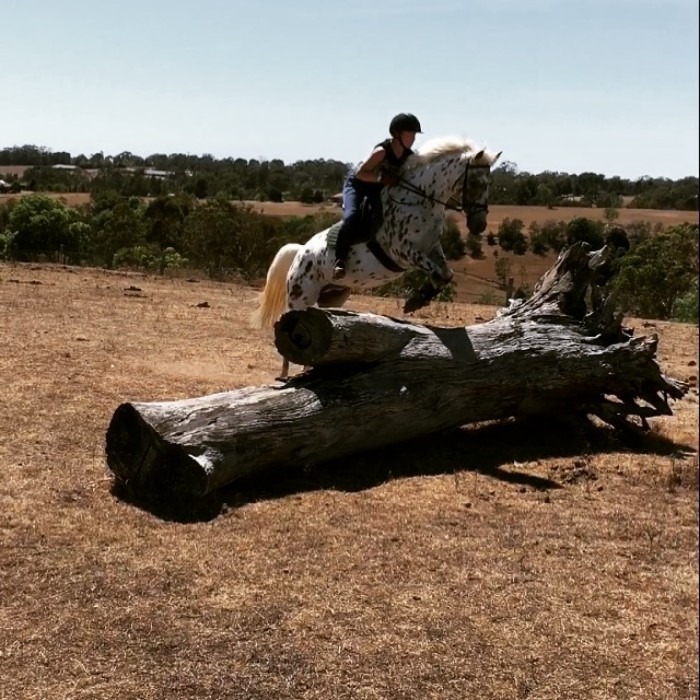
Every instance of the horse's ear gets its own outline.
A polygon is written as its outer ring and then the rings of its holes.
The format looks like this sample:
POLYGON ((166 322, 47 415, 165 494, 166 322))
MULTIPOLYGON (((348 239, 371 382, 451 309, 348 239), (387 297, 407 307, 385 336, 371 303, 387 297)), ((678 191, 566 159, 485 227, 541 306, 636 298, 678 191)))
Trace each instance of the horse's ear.
POLYGON ((479 161, 483 158, 485 151, 485 149, 481 149, 474 157, 474 161, 479 161))
POLYGON ((492 166, 496 164, 502 154, 502 151, 499 151, 494 157, 491 164, 492 166))

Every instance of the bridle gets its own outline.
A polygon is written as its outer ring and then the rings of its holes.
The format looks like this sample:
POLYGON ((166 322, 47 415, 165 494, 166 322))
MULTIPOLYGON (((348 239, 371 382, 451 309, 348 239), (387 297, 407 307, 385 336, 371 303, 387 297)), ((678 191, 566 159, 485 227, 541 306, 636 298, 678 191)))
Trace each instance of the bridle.
MULTIPOLYGON (((435 197, 419 187, 399 177, 398 187, 399 186, 436 204, 440 204, 451 210, 464 212, 467 217, 474 214, 484 213, 488 213, 488 203, 474 202, 469 202, 468 189, 468 182, 470 171, 476 169, 490 168, 490 165, 480 164, 473 164, 468 161, 465 167, 465 172, 463 178, 461 201, 461 206, 456 206, 449 201, 445 202, 435 197)), ((391 200, 397 203, 402 203, 395 200, 391 200)))

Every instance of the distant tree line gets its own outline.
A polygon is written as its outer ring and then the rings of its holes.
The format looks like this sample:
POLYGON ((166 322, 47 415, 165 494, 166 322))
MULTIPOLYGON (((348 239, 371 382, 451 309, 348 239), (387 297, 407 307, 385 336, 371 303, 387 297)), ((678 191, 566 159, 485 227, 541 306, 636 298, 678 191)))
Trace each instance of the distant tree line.
MULTIPOLYGON (((40 193, 11 199, 0 205, 0 260, 47 261, 112 268, 127 267, 163 273, 170 268, 200 269, 214 279, 262 279, 275 252, 287 242, 302 242, 340 219, 337 212, 287 218, 266 216, 249 206, 223 197, 200 200, 187 193, 145 199, 112 191, 95 192, 88 204, 75 208, 40 193)), ((496 258, 496 276, 502 289, 521 297, 530 294, 522 281, 518 289, 512 289, 512 265, 517 256, 530 251, 540 256, 583 240, 595 250, 607 243, 625 253, 616 260, 616 291, 623 311, 636 315, 698 322, 698 225, 689 223, 665 229, 642 222, 627 226, 624 233, 609 223, 578 217, 566 222, 551 221, 531 225, 526 232, 520 219, 504 219, 496 233, 484 237, 496 258)), ((484 257, 482 238, 470 236, 464 241, 454 219, 448 217, 441 241, 448 259, 456 260, 468 254, 476 258, 484 257)), ((405 296, 425 282, 423 274, 413 272, 378 290, 379 294, 405 296)), ((451 301, 455 290, 453 284, 444 290, 441 300, 451 301)))
MULTIPOLYGON (((285 164, 281 159, 265 160, 234 158, 218 159, 209 154, 154 154, 144 157, 125 151, 112 156, 101 153, 74 156, 66 151, 55 152, 31 145, 2 148, 0 152, 0 177, 6 164, 32 166, 21 178, 8 174, 3 178, 8 181, 21 179, 30 190, 52 192, 91 192, 116 191, 123 195, 141 197, 185 193, 204 199, 213 197, 240 200, 321 202, 340 191, 345 176, 352 165, 335 160, 315 159, 285 164), (71 170, 53 166, 77 166, 71 170)), ((506 161, 493 170, 490 200, 493 204, 557 206, 622 207, 624 198, 631 198, 627 206, 635 208, 698 210, 698 177, 676 179, 645 177, 633 180, 589 172, 575 174, 547 171, 537 174, 519 171, 514 163, 506 161)))
POLYGON ((23 261, 43 260, 109 268, 130 267, 163 272, 167 268, 187 267, 203 270, 214 279, 263 277, 274 254, 285 243, 302 241, 338 220, 339 214, 320 214, 289 218, 265 216, 251 206, 216 197, 202 202, 185 193, 146 200, 135 196, 126 196, 114 191, 94 193, 89 204, 77 207, 68 206, 59 200, 40 194, 26 195, 0 204, 0 259, 23 261))

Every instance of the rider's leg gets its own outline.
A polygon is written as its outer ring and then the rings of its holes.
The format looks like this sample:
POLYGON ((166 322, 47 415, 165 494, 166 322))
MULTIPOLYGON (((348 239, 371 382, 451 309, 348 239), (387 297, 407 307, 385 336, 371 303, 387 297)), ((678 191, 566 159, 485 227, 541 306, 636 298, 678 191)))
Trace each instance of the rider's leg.
POLYGON ((363 194, 354 177, 350 176, 346 181, 343 190, 343 205, 344 209, 343 222, 338 233, 335 248, 336 260, 334 274, 334 279, 341 279, 345 274, 345 263, 351 244, 351 240, 354 229, 358 224, 360 213, 360 205, 363 194))

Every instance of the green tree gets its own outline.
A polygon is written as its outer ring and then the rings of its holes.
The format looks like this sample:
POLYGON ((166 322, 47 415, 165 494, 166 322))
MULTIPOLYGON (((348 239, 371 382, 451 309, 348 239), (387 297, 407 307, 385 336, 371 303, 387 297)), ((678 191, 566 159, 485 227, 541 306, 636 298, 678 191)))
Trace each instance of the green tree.
POLYGON ((618 207, 610 206, 605 208, 604 215, 605 222, 612 223, 619 218, 619 212, 618 207))
POLYGON ((693 290, 697 295, 698 261, 698 225, 684 224, 679 226, 671 227, 664 232, 647 238, 621 258, 619 273, 612 281, 612 287, 623 310, 628 313, 645 318, 668 319, 673 315, 676 304, 692 297, 693 290))
POLYGON ((555 200, 554 194, 551 188, 545 184, 538 185, 534 200, 535 204, 547 206, 549 208, 553 207, 555 200))
POLYGON ((184 222, 192 206, 190 198, 182 194, 175 197, 163 196, 153 199, 145 209, 145 218, 151 222, 147 236, 147 241, 158 245, 161 251, 170 246, 180 251, 182 244, 182 234, 184 222))
POLYGON ((267 193, 267 198, 272 202, 282 202, 284 198, 282 190, 274 186, 269 186, 267 193))
POLYGON ((592 220, 585 217, 575 217, 566 224, 566 239, 568 246, 581 241, 588 243, 593 250, 601 248, 604 244, 604 237, 603 230, 604 226, 602 222, 592 220))
POLYGON ((534 221, 530 224, 529 229, 530 247, 533 253, 540 256, 544 256, 549 249, 549 246, 546 235, 542 230, 538 223, 534 221))
POLYGON ((470 256, 474 259, 482 259, 484 256, 482 245, 481 237, 470 233, 468 233, 466 241, 466 248, 470 256))
POLYGON ((115 257, 120 250, 133 248, 146 245, 147 223, 145 217, 145 205, 139 197, 124 197, 115 192, 106 191, 93 197, 91 208, 92 259, 94 264, 113 267, 117 261, 115 257))
POLYGON ((278 246, 281 223, 259 214, 248 207, 243 207, 225 200, 217 199, 197 207, 187 216, 184 226, 184 254, 195 266, 206 270, 213 278, 236 274, 246 278, 259 275, 266 267, 278 246))
POLYGON ((198 178, 195 183, 193 188, 193 192, 194 196, 198 199, 206 199, 208 195, 208 180, 205 178, 198 178))
POLYGON ((548 246, 557 253, 561 251, 566 244, 566 223, 562 221, 547 220, 541 225, 540 230, 541 233, 548 246))
POLYGON ((441 242, 445 255, 448 260, 458 260, 464 257, 467 251, 467 247, 454 216, 448 216, 445 221, 443 232, 441 238, 441 242))
POLYGON ((512 277, 511 273, 512 267, 512 262, 510 258, 506 257, 500 257, 496 260, 495 267, 495 272, 497 281, 499 288, 505 291, 509 288, 512 277))
POLYGON ((506 251, 511 251, 519 255, 524 254, 527 250, 527 240, 523 232, 524 222, 518 218, 513 218, 505 217, 501 223, 498 230, 498 236, 500 247, 506 251))
POLYGON ((19 260, 35 260, 42 256, 46 256, 52 259, 70 262, 79 262, 88 238, 89 227, 82 220, 78 210, 66 206, 59 201, 42 195, 31 195, 20 199, 9 213, 8 228, 13 235, 12 249, 19 260))
POLYGON ((314 192, 313 188, 309 186, 305 186, 301 191, 299 197, 299 201, 309 204, 313 203, 314 199, 314 192))
POLYGON ((699 308, 698 281, 696 278, 691 289, 687 292, 678 298, 674 304, 672 311, 672 318, 678 321, 698 324, 699 320, 699 308))

